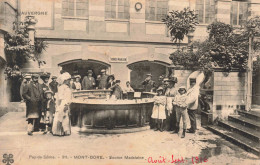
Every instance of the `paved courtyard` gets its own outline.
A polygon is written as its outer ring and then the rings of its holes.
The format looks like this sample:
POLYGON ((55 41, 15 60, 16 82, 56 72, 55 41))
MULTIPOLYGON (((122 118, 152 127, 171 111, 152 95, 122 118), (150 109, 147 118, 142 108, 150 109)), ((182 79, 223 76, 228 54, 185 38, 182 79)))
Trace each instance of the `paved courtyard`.
POLYGON ((25 165, 57 164, 61 165, 70 164, 89 164, 93 165, 98 164, 105 164, 109 165, 120 164, 155 164, 156 159, 158 164, 214 164, 218 165, 229 164, 248 164, 260 164, 259 158, 251 153, 246 152, 238 147, 224 140, 205 129, 200 127, 196 134, 187 134, 185 139, 181 139, 179 135, 166 132, 157 132, 150 130, 135 133, 106 135, 98 134, 79 134, 74 127, 71 136, 62 137, 52 136, 51 134, 43 135, 40 133, 36 133, 32 136, 26 135, 26 125, 24 112, 9 112, 0 118, 0 165, 2 162, 2 154, 13 154, 14 164, 20 165, 27 164, 25 165))

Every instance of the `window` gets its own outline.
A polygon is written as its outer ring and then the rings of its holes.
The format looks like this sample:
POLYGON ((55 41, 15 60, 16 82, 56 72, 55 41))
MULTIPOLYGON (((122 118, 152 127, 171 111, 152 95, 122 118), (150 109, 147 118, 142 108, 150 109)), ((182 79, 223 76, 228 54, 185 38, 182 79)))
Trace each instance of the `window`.
POLYGON ((241 25, 246 21, 248 14, 248 3, 246 2, 232 1, 231 10, 231 24, 234 25, 241 25))
POLYGON ((166 14, 167 16, 168 8, 168 0, 146 0, 146 9, 145 14, 146 20, 155 21, 162 21, 162 17, 163 19, 166 14))
POLYGON ((62 16, 77 17, 88 17, 88 0, 62 0, 62 16))
POLYGON ((205 24, 209 24, 213 22, 215 18, 215 0, 196 0, 196 11, 198 15, 198 19, 199 23, 205 24))
POLYGON ((129 11, 130 7, 129 0, 106 0, 105 9, 105 18, 108 19, 129 19, 130 15, 129 16, 129 11))

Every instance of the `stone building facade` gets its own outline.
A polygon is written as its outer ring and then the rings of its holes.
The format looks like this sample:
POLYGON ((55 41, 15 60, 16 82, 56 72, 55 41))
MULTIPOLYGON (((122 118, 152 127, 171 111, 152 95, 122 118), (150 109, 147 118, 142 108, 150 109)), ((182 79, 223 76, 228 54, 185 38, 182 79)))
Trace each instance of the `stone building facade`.
MULTIPOLYGON (((177 46, 171 42, 166 26, 161 22, 161 18, 170 11, 175 10, 181 10, 186 7, 189 7, 197 12, 199 17, 199 23, 194 34, 194 40, 204 40, 208 35, 206 29, 207 25, 216 20, 231 24, 234 26, 239 26, 252 15, 260 15, 260 4, 259 0, 238 1, 232 0, 124 0, 57 0, 53 1, 47 0, 4 0, 0 2, 1 7, 0 14, 0 59, 1 63, 0 74, 0 98, 10 98, 8 95, 8 85, 5 80, 3 72, 6 64, 5 61, 3 33, 12 31, 12 22, 16 20, 23 20, 26 15, 34 15, 37 19, 35 38, 41 38, 48 42, 48 49, 42 53, 42 60, 46 60, 46 64, 40 68, 33 62, 28 63, 21 71, 25 72, 34 70, 51 72, 52 75, 58 75, 61 67, 72 74, 86 75, 87 69, 93 69, 95 77, 98 75, 101 69, 106 69, 109 74, 114 74, 116 78, 121 80, 122 84, 129 80, 134 88, 141 88, 140 83, 145 77, 146 73, 152 73, 154 81, 157 81, 159 76, 164 74, 168 74, 168 67, 171 63, 168 55, 176 50, 177 46)), ((185 38, 181 45, 187 45, 188 40, 185 38)), ((180 84, 185 84, 187 80, 183 80, 180 84)))

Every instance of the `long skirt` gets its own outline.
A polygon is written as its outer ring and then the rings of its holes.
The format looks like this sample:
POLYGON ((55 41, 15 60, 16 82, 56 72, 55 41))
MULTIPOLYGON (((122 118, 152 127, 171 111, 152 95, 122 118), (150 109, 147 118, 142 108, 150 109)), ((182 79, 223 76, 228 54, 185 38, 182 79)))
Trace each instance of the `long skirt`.
MULTIPOLYGON (((62 136, 66 135, 70 135, 71 133, 71 125, 70 120, 68 107, 63 107, 63 109, 68 109, 64 111, 62 109, 58 111, 56 111, 53 123, 52 130, 53 135, 62 136)), ((62 108, 61 106, 60 108, 56 108, 58 109, 62 108)))

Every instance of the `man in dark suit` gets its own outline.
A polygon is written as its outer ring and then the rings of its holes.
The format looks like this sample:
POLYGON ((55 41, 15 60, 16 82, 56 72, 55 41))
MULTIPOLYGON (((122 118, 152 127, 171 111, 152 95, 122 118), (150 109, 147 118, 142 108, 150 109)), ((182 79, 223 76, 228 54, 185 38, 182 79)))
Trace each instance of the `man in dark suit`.
POLYGON ((108 76, 106 73, 106 71, 107 70, 103 69, 101 71, 101 76, 98 88, 101 89, 106 89, 107 84, 107 80, 108 76))
POLYGON ((21 102, 24 102, 24 99, 22 95, 23 95, 23 91, 25 86, 30 83, 31 77, 31 75, 27 74, 25 74, 24 79, 20 87, 20 90, 21 102))
POLYGON ((54 95, 55 95, 56 92, 57 94, 58 90, 58 84, 57 80, 56 82, 57 78, 56 76, 52 76, 51 80, 52 78, 52 82, 50 83, 49 84, 50 88, 54 95))
POLYGON ((95 80, 92 76, 93 73, 92 70, 88 70, 88 76, 85 76, 82 81, 82 89, 85 90, 89 90, 94 89, 94 87, 96 84, 95 80))
POLYGON ((42 104, 43 92, 41 87, 39 83, 38 82, 39 75, 37 74, 33 74, 32 77, 32 81, 24 87, 23 94, 23 98, 25 99, 26 103, 26 115, 28 122, 28 135, 32 135, 32 132, 37 129, 38 124, 40 119, 40 113, 42 108, 42 104))
POLYGON ((152 79, 152 74, 148 74, 146 75, 147 77, 142 83, 143 87, 144 85, 145 92, 155 92, 155 83, 152 79))

